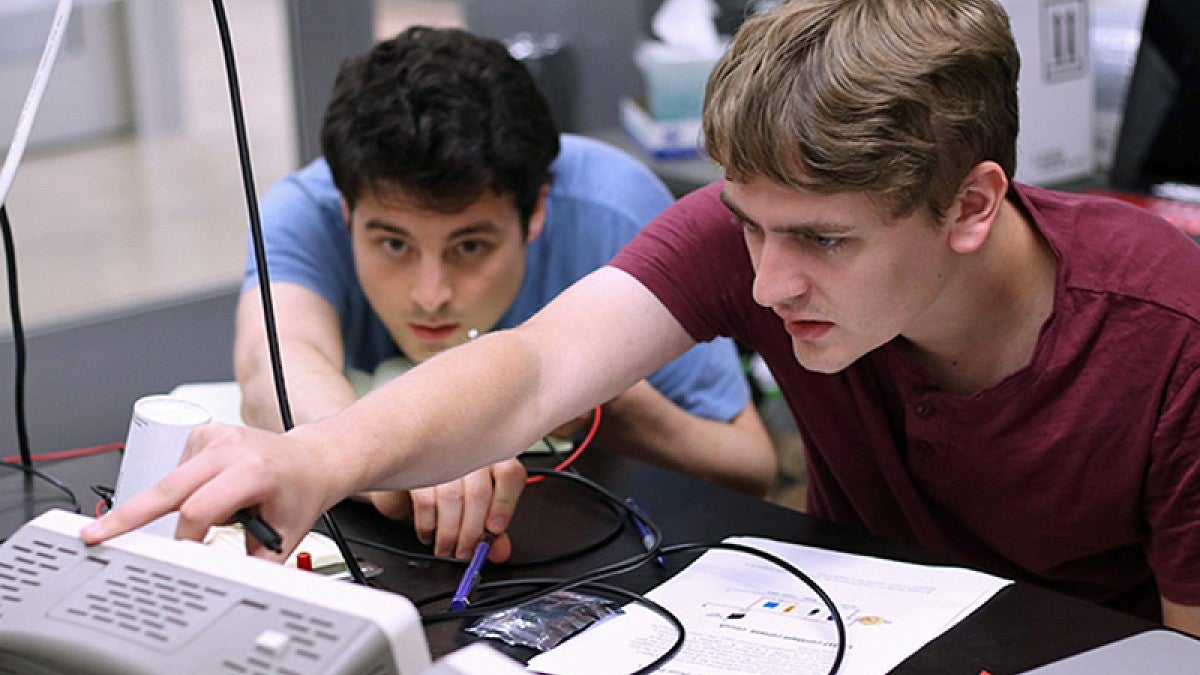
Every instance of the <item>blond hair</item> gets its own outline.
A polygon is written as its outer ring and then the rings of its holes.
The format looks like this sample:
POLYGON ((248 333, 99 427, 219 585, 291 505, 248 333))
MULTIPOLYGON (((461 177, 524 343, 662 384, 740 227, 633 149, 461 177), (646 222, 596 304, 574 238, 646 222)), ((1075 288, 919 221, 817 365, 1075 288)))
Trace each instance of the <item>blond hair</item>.
POLYGON ((951 202, 967 172, 982 160, 996 161, 1011 180, 1015 167, 1015 146, 1018 124, 1016 85, 1020 62, 1006 14, 993 0, 791 0, 745 23, 711 74, 705 91, 703 126, 707 151, 732 181, 760 176, 783 186, 823 193, 863 191, 871 194, 896 217, 906 215, 925 205, 939 216, 951 202))

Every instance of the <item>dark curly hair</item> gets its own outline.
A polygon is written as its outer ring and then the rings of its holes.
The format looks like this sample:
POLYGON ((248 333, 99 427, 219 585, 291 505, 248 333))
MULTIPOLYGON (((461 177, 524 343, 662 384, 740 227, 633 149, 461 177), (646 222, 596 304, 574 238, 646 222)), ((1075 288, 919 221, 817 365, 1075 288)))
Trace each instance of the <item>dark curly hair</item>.
POLYGON ((503 44, 459 30, 415 26, 342 64, 322 126, 321 145, 335 184, 351 208, 366 191, 384 198, 395 194, 415 201, 423 208, 445 213, 456 213, 478 200, 485 190, 512 195, 524 228, 537 202, 540 187, 551 180, 550 165, 559 152, 559 137, 546 100, 524 65, 512 58, 503 44))

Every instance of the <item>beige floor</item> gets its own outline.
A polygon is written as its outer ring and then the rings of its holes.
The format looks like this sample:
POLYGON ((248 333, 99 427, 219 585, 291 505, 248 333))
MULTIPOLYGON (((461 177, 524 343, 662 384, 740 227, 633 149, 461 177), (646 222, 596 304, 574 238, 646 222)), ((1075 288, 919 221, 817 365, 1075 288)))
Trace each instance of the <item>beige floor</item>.
MULTIPOLYGON (((236 284, 243 264, 247 215, 218 40, 208 0, 171 0, 177 2, 181 93, 184 111, 183 129, 154 137, 128 136, 53 149, 31 148, 21 166, 7 201, 17 253, 21 302, 27 330, 78 320, 121 308, 236 284)), ((237 0, 226 5, 237 56, 256 186, 259 193, 294 166, 293 133, 282 6, 277 0, 237 0)), ((384 36, 414 22, 459 25, 461 14, 457 0, 377 0, 378 33, 384 36)), ((0 335, 12 332, 7 310, 0 321, 0 335)), ((25 91, 2 94, 24 98, 25 91)))

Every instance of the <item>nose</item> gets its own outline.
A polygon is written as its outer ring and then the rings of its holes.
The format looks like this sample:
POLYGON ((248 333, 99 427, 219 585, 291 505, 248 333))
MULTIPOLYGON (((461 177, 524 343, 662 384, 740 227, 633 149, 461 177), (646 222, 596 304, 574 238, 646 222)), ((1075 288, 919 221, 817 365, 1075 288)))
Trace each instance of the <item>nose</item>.
POLYGON ((790 302, 803 296, 810 289, 810 283, 799 262, 786 256, 779 246, 767 241, 750 251, 755 272, 755 276, 752 288, 752 296, 756 303, 764 307, 775 307, 790 302))
POLYGON ((450 301, 453 295, 452 285, 440 260, 433 256, 425 256, 418 266, 417 277, 412 287, 411 296, 414 303, 422 310, 431 313, 437 311, 450 301))

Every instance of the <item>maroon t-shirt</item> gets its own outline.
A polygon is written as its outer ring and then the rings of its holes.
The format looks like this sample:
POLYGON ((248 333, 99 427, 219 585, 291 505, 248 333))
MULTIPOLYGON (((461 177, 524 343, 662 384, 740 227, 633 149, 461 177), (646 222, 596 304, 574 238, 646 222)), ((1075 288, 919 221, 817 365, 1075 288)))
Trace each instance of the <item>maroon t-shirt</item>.
POLYGON ((1165 222, 1120 202, 1015 185, 1009 197, 1027 214, 1050 243, 1058 259, 1053 313, 1042 329, 1031 364, 984 390, 967 396, 942 392, 891 342, 871 352, 837 375, 808 372, 794 358, 789 337, 776 315, 751 300, 753 272, 739 228, 719 200, 719 182, 686 196, 651 224, 611 262, 645 283, 698 342, 723 334, 735 338, 763 355, 796 419, 808 454, 809 513, 886 538, 914 543, 927 550, 1006 577, 1023 579, 1145 616, 1158 617, 1157 586, 1168 600, 1192 606, 1200 599, 1200 247, 1165 222))

